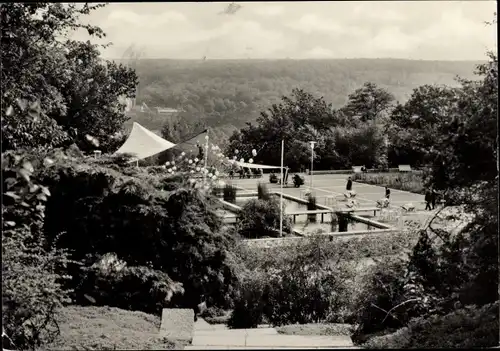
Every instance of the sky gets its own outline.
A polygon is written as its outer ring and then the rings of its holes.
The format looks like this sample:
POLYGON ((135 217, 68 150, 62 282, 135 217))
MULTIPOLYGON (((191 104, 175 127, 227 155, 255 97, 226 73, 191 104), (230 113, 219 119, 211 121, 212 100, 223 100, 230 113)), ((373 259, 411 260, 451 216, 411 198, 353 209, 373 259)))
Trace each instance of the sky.
MULTIPOLYGON (((431 60, 483 60, 487 50, 496 50, 497 43, 496 26, 488 26, 483 22, 491 21, 496 10, 496 1, 346 1, 324 2, 303 1, 293 2, 235 2, 242 7, 232 15, 222 13, 230 2, 160 2, 112 3, 84 17, 81 21, 100 26, 107 34, 106 41, 93 40, 97 43, 112 42, 113 46, 102 50, 103 57, 113 59, 122 58, 127 48, 132 47, 145 58, 200 59, 205 56, 209 59, 264 59, 379 58, 393 58, 431 60)), ((89 39, 81 32, 74 35, 75 39, 89 39)))

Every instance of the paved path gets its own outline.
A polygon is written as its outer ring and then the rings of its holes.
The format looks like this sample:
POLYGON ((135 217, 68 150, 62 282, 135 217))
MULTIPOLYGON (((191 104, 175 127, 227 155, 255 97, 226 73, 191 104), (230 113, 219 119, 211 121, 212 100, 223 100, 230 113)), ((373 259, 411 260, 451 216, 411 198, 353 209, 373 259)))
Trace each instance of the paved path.
POLYGON ((224 325, 210 325, 200 317, 195 324, 194 329, 192 344, 183 349, 188 350, 229 349, 305 349, 355 348, 349 336, 311 336, 289 335, 278 334, 275 328, 235 329, 229 329, 224 325))

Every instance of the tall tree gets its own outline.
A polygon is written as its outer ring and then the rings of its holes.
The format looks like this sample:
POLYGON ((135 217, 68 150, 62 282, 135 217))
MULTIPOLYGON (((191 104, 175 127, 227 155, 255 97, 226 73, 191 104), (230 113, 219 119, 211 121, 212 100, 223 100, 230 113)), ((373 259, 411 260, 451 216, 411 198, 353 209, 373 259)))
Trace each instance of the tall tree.
POLYGON ((390 110, 394 101, 394 96, 384 89, 379 87, 375 84, 367 81, 362 87, 356 90, 348 96, 348 102, 341 110, 344 114, 354 121, 361 122, 375 121, 381 117, 385 117, 390 110))
MULTIPOLYGON (((457 102, 449 113, 451 117, 439 126, 440 138, 435 139, 435 146, 430 155, 431 161, 429 183, 435 188, 442 191, 448 204, 453 205, 461 205, 470 215, 465 228, 457 236, 440 230, 432 230, 441 240, 441 245, 423 245, 427 237, 421 241, 420 265, 416 264, 420 271, 431 271, 432 275, 422 273, 422 280, 430 286, 428 292, 440 292, 442 301, 459 301, 464 305, 469 304, 484 305, 498 300, 498 170, 497 166, 498 148, 497 130, 498 96, 498 63, 496 54, 490 53, 488 63, 479 65, 476 72, 482 79, 478 81, 461 80, 462 88, 458 91, 457 102), (433 261, 428 252, 439 252, 433 261)), ((464 213, 459 213, 460 218, 465 218, 464 213)))
POLYGON ((421 165, 429 162, 429 158, 436 146, 436 141, 442 138, 440 126, 447 123, 451 117, 453 111, 456 107, 458 96, 458 89, 442 86, 424 85, 415 89, 407 102, 403 104, 397 104, 390 115, 385 125, 386 132, 391 143, 392 159, 396 163, 408 163, 412 165, 421 165))
MULTIPOLYGON (((311 154, 309 141, 318 141, 318 150, 326 146, 321 132, 342 122, 336 121, 336 116, 331 105, 322 98, 316 98, 311 94, 299 89, 294 89, 290 97, 283 97, 281 104, 274 104, 257 119, 257 126, 249 124, 239 132, 232 135, 226 154, 232 156, 235 150, 242 150, 249 151, 254 148, 260 151, 257 158, 260 163, 275 165, 280 164, 280 151, 282 138, 286 143, 285 164, 294 169, 299 169, 301 165, 309 165, 311 154)), ((320 161, 317 156, 315 162, 320 161)))
POLYGON ((98 46, 89 43, 63 39, 69 32, 81 28, 86 29, 89 35, 103 38, 104 34, 100 28, 80 23, 80 18, 105 5, 45 3, 6 3, 1 5, 2 57, 2 65, 1 70, 2 106, 18 108, 16 101, 39 101, 40 109, 46 113, 39 121, 10 118, 1 125, 7 142, 2 146, 3 150, 21 147, 31 147, 35 144, 42 146, 62 146, 59 138, 38 138, 34 131, 38 131, 44 135, 50 135, 55 128, 68 134, 64 143, 73 142, 84 149, 96 147, 89 140, 87 134, 100 141, 100 150, 109 151, 116 147, 113 136, 120 130, 125 119, 123 97, 133 97, 137 78, 134 71, 99 58, 98 46), (17 133, 12 130, 21 128, 25 132, 17 133), (43 124, 32 125, 44 120, 50 118, 43 124), (53 129, 45 129, 49 125, 53 129))

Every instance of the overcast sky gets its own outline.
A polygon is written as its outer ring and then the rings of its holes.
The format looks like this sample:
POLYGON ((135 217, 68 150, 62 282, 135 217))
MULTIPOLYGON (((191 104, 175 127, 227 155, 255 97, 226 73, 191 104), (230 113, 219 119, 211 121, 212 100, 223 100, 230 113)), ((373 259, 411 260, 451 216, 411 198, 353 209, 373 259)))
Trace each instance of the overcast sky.
MULTIPOLYGON (((496 1, 389 1, 285 2, 237 2, 241 7, 234 15, 220 14, 230 2, 152 3, 112 3, 89 16, 83 21, 101 26, 107 34, 107 40, 115 44, 102 52, 105 58, 121 58, 125 50, 132 44, 143 52, 143 58, 179 58, 198 59, 205 56, 209 59, 264 58, 268 59, 285 58, 400 58, 434 60, 483 60, 487 49, 496 49, 496 27, 484 25, 484 21, 491 21, 496 8, 496 1)), ((76 38, 84 39, 83 34, 77 33, 76 38)))

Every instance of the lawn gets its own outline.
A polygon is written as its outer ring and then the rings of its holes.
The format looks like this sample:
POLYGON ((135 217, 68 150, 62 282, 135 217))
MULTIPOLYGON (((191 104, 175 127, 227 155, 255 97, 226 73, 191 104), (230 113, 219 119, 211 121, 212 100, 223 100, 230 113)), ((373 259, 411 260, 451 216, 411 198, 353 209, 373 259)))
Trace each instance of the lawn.
POLYGON ((353 326, 351 324, 319 323, 311 323, 307 324, 288 325, 275 328, 279 334, 292 335, 306 335, 304 336, 313 335, 327 336, 334 335, 344 335, 351 336, 353 326))
POLYGON ((141 312, 128 311, 112 307, 93 307, 69 306, 58 311, 57 317, 61 334, 55 341, 43 347, 44 350, 121 350, 125 349, 160 350, 182 349, 184 345, 168 340, 163 340, 158 336, 161 321, 159 317, 141 312))
POLYGON ((424 184, 422 178, 423 174, 419 172, 417 173, 413 172, 403 173, 397 172, 399 173, 357 173, 353 175, 352 179, 357 182, 380 186, 383 187, 387 186, 387 187, 419 194, 425 194, 424 184))

